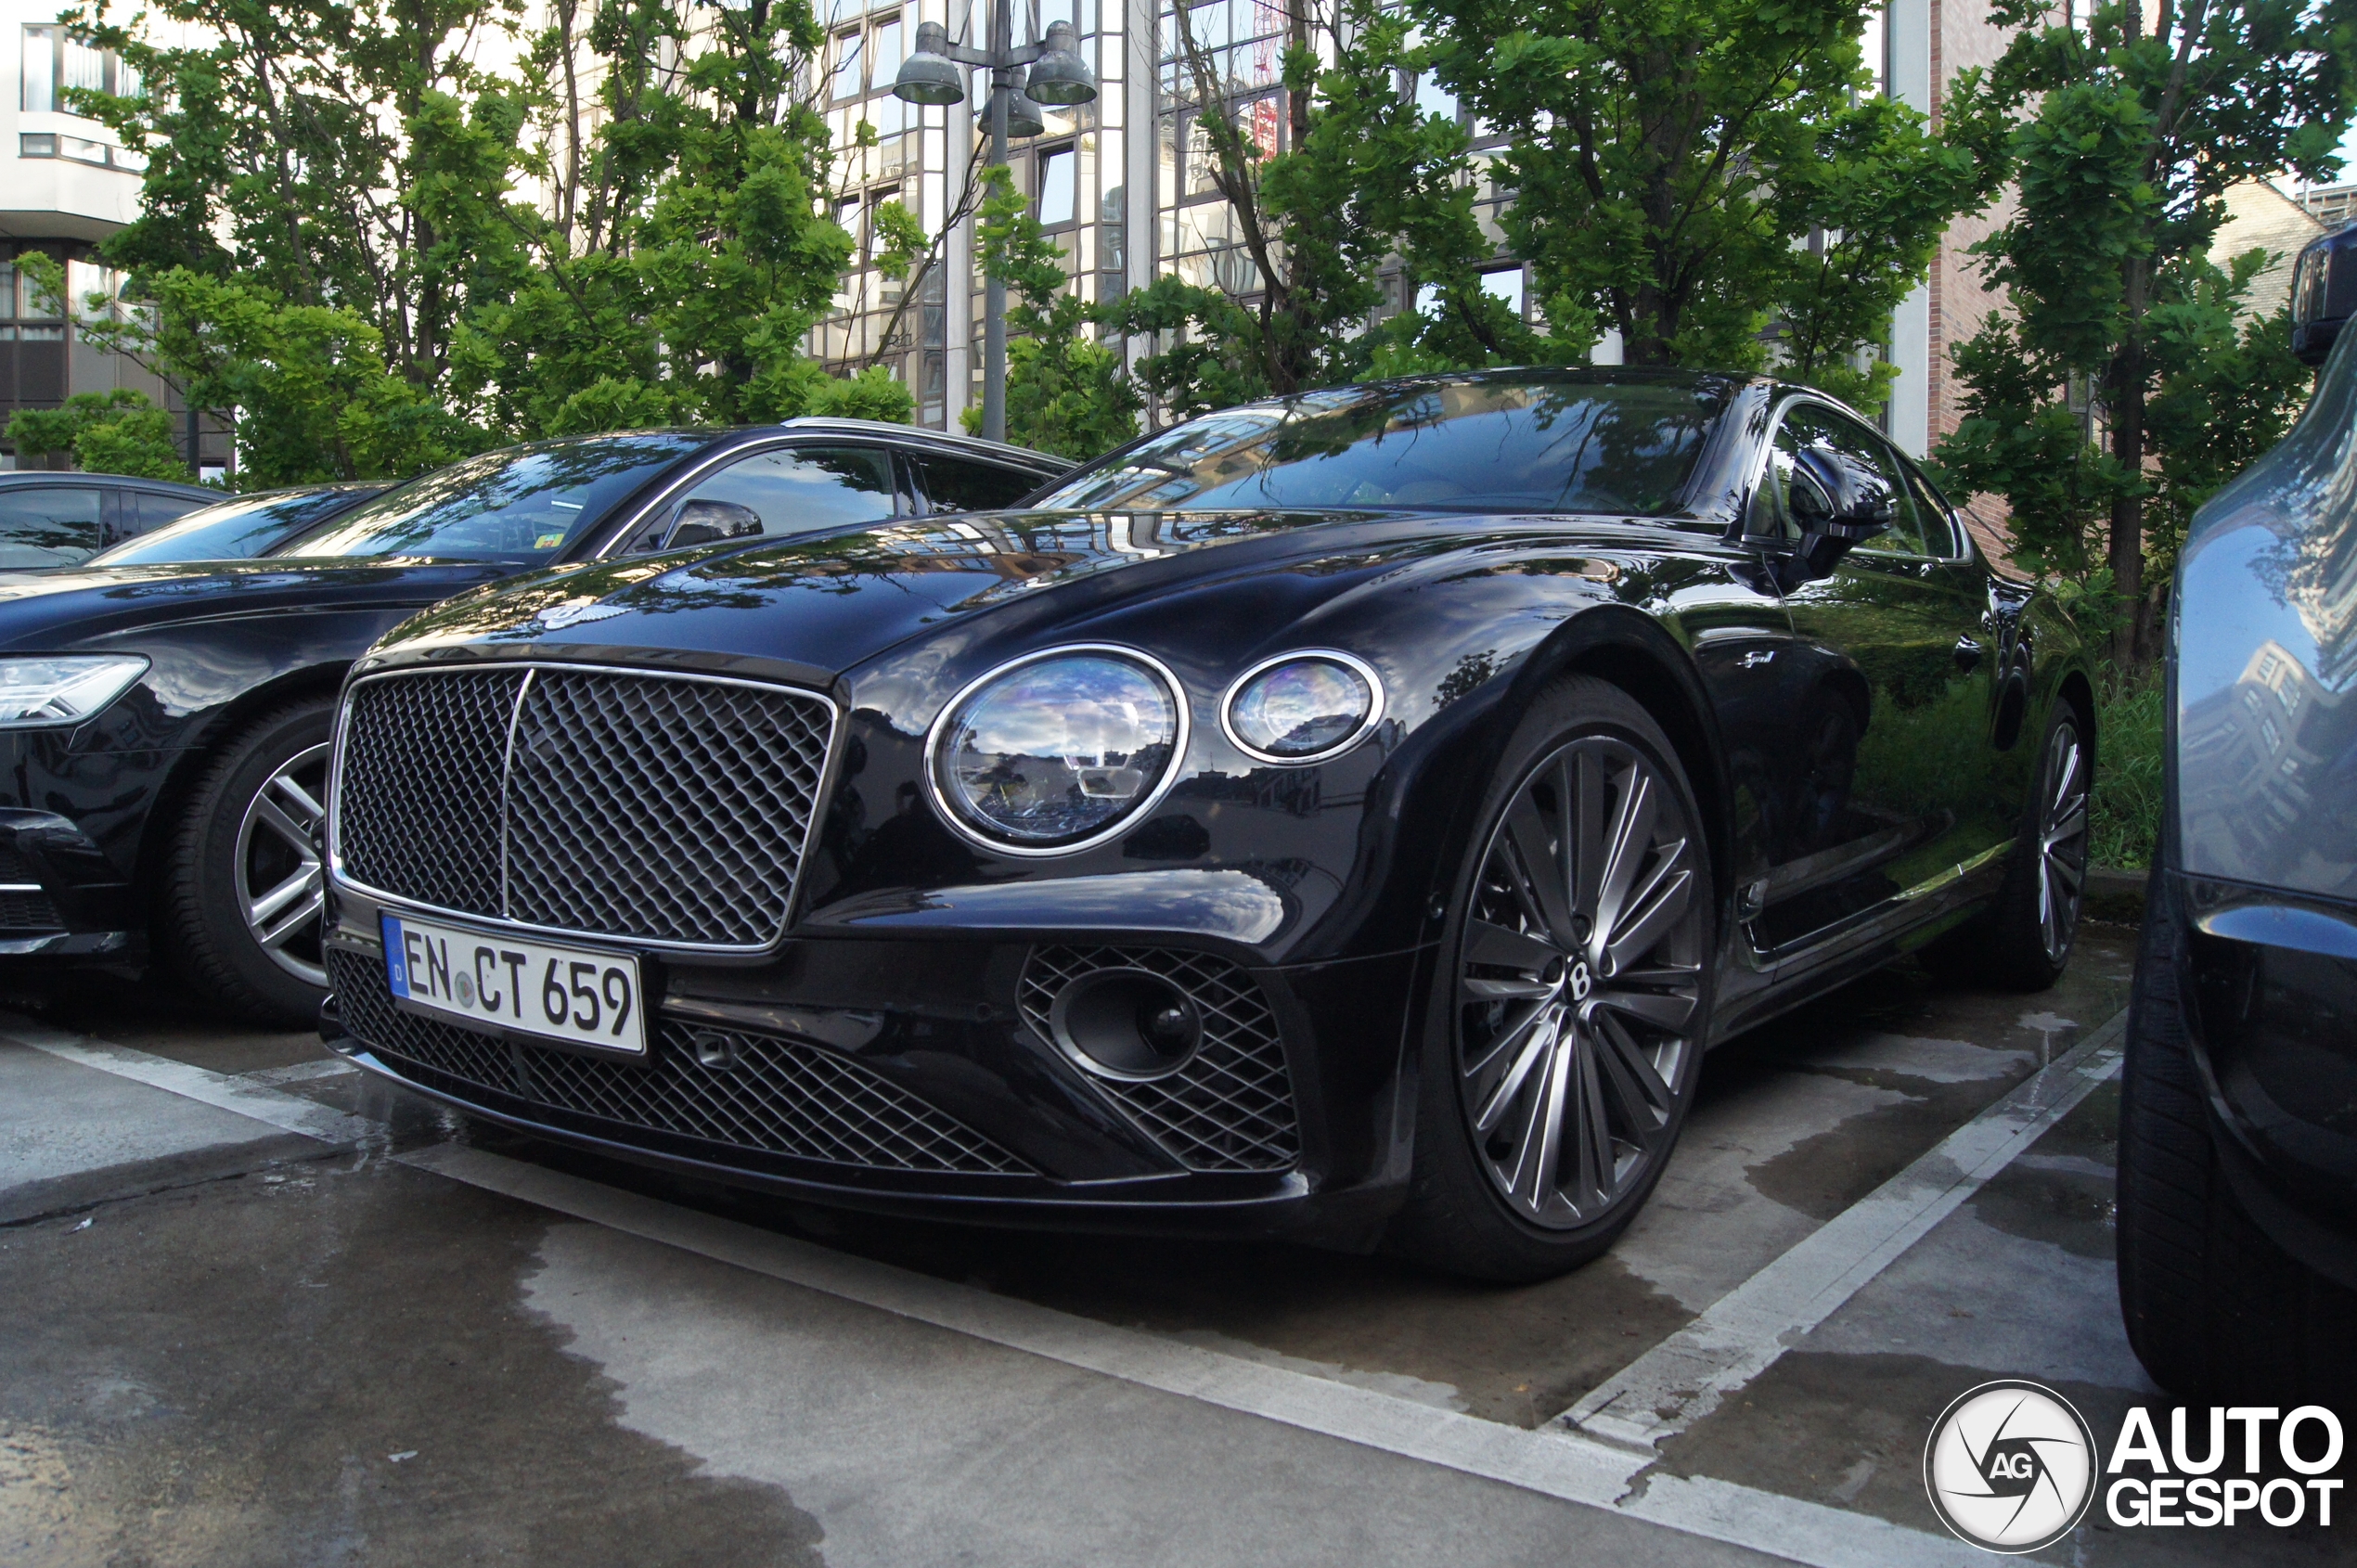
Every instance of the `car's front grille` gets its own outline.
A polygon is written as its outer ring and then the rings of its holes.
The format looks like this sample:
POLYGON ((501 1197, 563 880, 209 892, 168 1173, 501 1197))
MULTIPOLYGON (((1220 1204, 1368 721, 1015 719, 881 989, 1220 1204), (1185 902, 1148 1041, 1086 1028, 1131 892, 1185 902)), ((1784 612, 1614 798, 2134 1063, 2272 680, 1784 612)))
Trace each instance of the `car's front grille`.
POLYGON ((815 694, 735 682, 560 667, 503 667, 497 670, 406 672, 361 681, 348 697, 334 805, 341 871, 354 883, 402 901, 553 930, 692 947, 761 948, 780 935, 816 807, 833 726, 833 708, 815 694))
POLYGON ((1096 1078, 1094 1084, 1184 1166, 1200 1172, 1265 1172, 1290 1168, 1300 1156, 1297 1116, 1278 1022, 1257 983, 1240 967, 1225 959, 1188 950, 1153 947, 1043 945, 1033 950, 1020 982, 1019 1004, 1024 1016, 1044 1040, 1054 1041, 1050 1015, 1058 992, 1088 974, 1104 969, 1141 969, 1171 982, 1194 1003, 1202 1022, 1202 1044, 1185 1064, 1170 1075, 1145 1082, 1096 1078))
POLYGON ((802 1041, 665 1019, 645 1062, 613 1060, 503 1040, 395 1007, 380 962, 335 947, 326 956, 341 1021, 350 1033, 421 1086, 561 1127, 619 1141, 714 1158, 706 1145, 874 1170, 966 1175, 1028 1175, 1030 1168, 981 1134, 848 1059, 802 1041), (700 1047, 727 1065, 706 1065, 700 1047))

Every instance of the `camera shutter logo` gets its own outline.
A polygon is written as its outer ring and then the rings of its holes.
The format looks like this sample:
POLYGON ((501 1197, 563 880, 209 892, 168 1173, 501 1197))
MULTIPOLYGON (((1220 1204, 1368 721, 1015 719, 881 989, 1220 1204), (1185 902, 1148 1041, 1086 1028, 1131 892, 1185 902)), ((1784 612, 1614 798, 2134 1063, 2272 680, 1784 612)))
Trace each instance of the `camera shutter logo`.
POLYGON ((2005 1380, 1981 1384, 1955 1399, 1934 1423, 1925 1454, 1925 1482, 1932 1505, 1945 1525, 1965 1542, 1993 1552, 2011 1554, 2040 1550, 2075 1529, 2093 1501, 2097 1475, 2093 1433, 2076 1409, 2052 1390, 2026 1381, 2005 1380))

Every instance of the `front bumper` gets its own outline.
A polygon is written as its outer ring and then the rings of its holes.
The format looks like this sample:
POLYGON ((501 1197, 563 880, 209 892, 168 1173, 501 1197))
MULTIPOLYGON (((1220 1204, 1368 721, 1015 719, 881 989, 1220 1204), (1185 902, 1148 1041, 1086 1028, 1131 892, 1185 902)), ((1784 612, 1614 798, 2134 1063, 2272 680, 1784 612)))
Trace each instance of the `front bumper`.
POLYGON ((132 885, 90 834, 73 820, 53 812, 0 807, 0 957, 73 957, 110 955, 127 949, 136 924, 132 885))
POLYGON ((1407 1148, 1401 1090, 1412 1064, 1406 1028, 1420 967, 1416 954, 1284 968, 1252 968, 1247 952, 1210 943, 1110 942, 1096 932, 796 938, 752 967, 641 956, 660 1008, 646 1062, 593 1059, 523 1036, 497 1037, 394 1005, 386 982, 374 906, 346 894, 328 947, 335 997, 322 1025, 330 1045, 360 1065, 482 1116, 593 1150, 695 1176, 851 1206, 1012 1224, 1162 1232, 1289 1236, 1343 1248, 1371 1248, 1404 1190, 1407 1148), (1170 975, 1202 1001, 1205 1045, 1183 1072, 1158 1085, 1126 1085, 1087 1073, 1048 1038, 1044 1017, 1053 988, 1090 967, 1139 966, 1170 975))
POLYGON ((2285 1249, 2318 1271, 2357 1289, 2357 911, 2273 890, 2172 873, 2164 907, 2154 916, 2183 921, 2186 1012, 2209 1088, 2225 1172, 2250 1215, 2285 1249))

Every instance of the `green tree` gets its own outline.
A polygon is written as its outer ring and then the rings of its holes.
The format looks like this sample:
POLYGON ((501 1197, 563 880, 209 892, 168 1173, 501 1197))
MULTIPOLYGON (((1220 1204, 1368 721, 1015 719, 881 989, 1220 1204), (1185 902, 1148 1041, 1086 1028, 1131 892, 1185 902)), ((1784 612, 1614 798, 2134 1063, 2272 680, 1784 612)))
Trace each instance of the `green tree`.
POLYGON ((1992 14, 2019 31, 1995 65, 1960 76, 1950 109, 1959 137, 2018 187, 2014 216, 1977 249, 1990 278, 2009 289, 2012 310, 1955 352, 1968 417, 1939 455, 1954 488, 2005 496, 2027 557, 2079 581, 2128 669, 2149 661, 2159 596, 2185 517, 2217 484, 2279 436, 2306 388, 2279 322, 2236 328, 2235 316, 2261 259, 2246 255, 2222 270, 2209 256, 2232 186, 2290 170, 2312 181, 2330 178, 2351 109, 2351 46, 2357 42, 2357 0, 2165 0, 2098 6, 2081 19, 2041 0, 1998 0, 1992 14))
POLYGON ((1511 248, 1528 263, 1552 333, 1575 341, 1603 326, 1619 331, 1627 363, 1753 369, 1770 366, 1865 405, 1879 401, 1894 370, 1874 358, 1896 304, 1924 278, 1948 221, 1989 199, 1998 186, 1967 148, 1931 134, 1923 114, 1873 92, 1859 49, 1868 0, 1409 0, 1439 79, 1506 141, 1495 178, 1513 193, 1501 219, 1511 248))
POLYGON ((6 433, 20 458, 70 454, 81 470, 187 482, 187 466, 174 445, 168 413, 136 390, 116 389, 109 392, 75 393, 56 409, 19 409, 11 416, 6 433))
POLYGON ((605 0, 586 17, 576 0, 560 0, 527 34, 517 0, 158 0, 148 11, 213 42, 166 48, 93 2, 75 25, 135 65, 151 90, 137 99, 84 93, 81 104, 148 155, 142 218, 107 242, 107 258, 133 270, 144 306, 87 331, 142 357, 204 405, 240 407, 240 469, 260 480, 404 473, 504 441, 653 422, 761 420, 816 411, 906 418, 908 392, 880 371, 845 380, 829 377, 803 349, 851 253, 851 238, 823 213, 831 160, 826 127, 807 100, 823 32, 806 1, 605 0), (499 33, 520 38, 525 61, 511 79, 480 64, 480 41, 499 33))
MULTIPOLYGON (((984 271, 1006 283, 1017 298, 1008 314, 1007 431, 1010 441, 1083 461, 1101 455, 1136 436, 1143 400, 1117 349, 1096 339, 1091 311, 1067 285, 1063 251, 1049 240, 1006 166, 985 170, 985 196, 979 210, 984 271)), ((969 432, 980 429, 981 410, 969 407, 962 421, 969 432)))
POLYGON ((1105 317, 1131 335, 1154 335, 1157 351, 1140 361, 1139 376, 1172 413, 1182 415, 1387 372, 1568 358, 1588 341, 1552 341, 1532 332, 1506 304, 1480 289, 1482 266, 1496 256, 1475 214, 1475 175, 1465 134, 1454 122, 1423 113, 1398 84, 1419 59, 1408 22, 1367 0, 1341 0, 1321 34, 1310 6, 1294 6, 1282 71, 1288 145, 1270 155, 1243 118, 1255 90, 1224 78, 1220 53, 1197 36, 1186 5, 1174 12, 1183 101, 1195 109, 1208 177, 1225 199, 1243 276, 1207 283, 1166 275, 1108 308, 1105 317), (1399 313, 1371 332, 1369 324, 1384 302, 1383 268, 1397 263, 1411 298, 1423 284, 1437 290, 1435 314, 1399 313))

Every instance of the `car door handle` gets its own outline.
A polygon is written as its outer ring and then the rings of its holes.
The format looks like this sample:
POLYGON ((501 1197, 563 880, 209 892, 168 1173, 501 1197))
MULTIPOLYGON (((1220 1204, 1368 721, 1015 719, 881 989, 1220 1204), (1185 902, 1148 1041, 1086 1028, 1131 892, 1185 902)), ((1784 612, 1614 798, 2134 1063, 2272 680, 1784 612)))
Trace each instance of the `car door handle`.
POLYGON ((1968 636, 1960 636, 1953 649, 1953 655, 1959 669, 1968 673, 1977 667, 1985 652, 1981 643, 1968 636))

